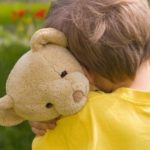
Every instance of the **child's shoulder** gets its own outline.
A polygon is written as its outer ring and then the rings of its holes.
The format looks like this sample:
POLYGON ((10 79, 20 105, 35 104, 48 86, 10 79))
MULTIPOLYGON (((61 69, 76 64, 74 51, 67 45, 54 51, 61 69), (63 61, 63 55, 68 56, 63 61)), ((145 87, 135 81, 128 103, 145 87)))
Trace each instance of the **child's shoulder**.
POLYGON ((90 103, 97 102, 95 103, 102 102, 104 100, 108 99, 108 100, 113 98, 114 97, 114 93, 106 93, 102 91, 98 90, 99 91, 90 91, 88 95, 88 103, 90 103))

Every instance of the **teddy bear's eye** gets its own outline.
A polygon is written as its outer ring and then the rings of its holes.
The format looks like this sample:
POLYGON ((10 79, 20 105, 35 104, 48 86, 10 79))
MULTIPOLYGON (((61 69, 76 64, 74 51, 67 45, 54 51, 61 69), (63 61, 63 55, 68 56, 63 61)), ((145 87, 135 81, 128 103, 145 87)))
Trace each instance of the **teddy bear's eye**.
POLYGON ((68 74, 66 70, 62 72, 61 75, 62 78, 66 76, 68 74))
POLYGON ((48 103, 46 104, 46 108, 50 108, 54 106, 52 105, 54 104, 48 103))

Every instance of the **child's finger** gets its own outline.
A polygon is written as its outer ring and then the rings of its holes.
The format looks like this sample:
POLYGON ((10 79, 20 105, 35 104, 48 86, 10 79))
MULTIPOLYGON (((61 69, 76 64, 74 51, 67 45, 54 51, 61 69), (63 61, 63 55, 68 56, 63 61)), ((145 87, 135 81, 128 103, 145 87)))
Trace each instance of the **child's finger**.
POLYGON ((50 122, 48 125, 48 129, 54 129, 56 126, 56 121, 54 122, 50 122))
POLYGON ((32 126, 30 127, 36 128, 40 130, 41 128, 41 130, 45 130, 49 128, 49 123, 43 122, 30 122, 28 123, 32 126))
POLYGON ((39 136, 43 136, 46 132, 46 130, 41 130, 33 127, 31 128, 33 133, 39 136))

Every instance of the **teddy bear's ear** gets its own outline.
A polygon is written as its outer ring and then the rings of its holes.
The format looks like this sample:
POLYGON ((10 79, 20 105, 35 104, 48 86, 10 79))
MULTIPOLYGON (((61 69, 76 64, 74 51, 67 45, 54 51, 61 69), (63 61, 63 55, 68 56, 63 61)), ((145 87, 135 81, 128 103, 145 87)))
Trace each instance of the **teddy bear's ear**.
POLYGON ((24 119, 17 115, 14 109, 14 104, 12 98, 9 96, 7 95, 1 98, 0 99, 0 125, 3 126, 11 126, 16 125, 22 122, 23 120, 24 122, 24 119))
POLYGON ((33 51, 35 51, 39 50, 44 46, 48 44, 53 44, 58 45, 64 47, 68 46, 67 45, 67 40, 64 34, 61 32, 53 28, 45 28, 41 29, 35 32, 32 37, 31 40, 31 47, 33 51))
POLYGON ((5 97, 0 98, 0 110, 9 109, 13 107, 13 100, 11 99, 12 98, 7 95, 3 96, 5 97))

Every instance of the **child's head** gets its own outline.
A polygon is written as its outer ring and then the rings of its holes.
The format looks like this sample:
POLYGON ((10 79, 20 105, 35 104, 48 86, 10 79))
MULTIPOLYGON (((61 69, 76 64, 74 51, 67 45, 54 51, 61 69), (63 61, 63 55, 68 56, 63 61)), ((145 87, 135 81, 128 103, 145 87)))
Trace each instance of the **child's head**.
POLYGON ((72 53, 84 67, 86 67, 88 71, 100 76, 99 81, 107 80, 109 82, 114 84, 122 83, 118 85, 123 85, 124 81, 133 80, 138 69, 141 63, 149 59, 150 55, 149 45, 150 41, 150 12, 146 0, 58 0, 46 20, 45 27, 53 27, 65 33, 68 40, 68 48, 72 53), (143 1, 144 3, 140 2, 143 1))

